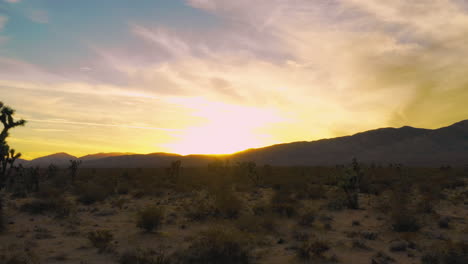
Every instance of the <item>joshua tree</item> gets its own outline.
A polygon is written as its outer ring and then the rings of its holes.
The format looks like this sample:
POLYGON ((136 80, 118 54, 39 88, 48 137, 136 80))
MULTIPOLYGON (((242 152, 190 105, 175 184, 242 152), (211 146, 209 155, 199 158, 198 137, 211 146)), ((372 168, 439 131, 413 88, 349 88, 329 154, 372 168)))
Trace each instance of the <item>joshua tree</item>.
POLYGON ((178 160, 171 162, 171 166, 167 170, 169 178, 173 181, 176 182, 180 175, 181 169, 181 160, 178 160))
POLYGON ((15 127, 25 125, 26 121, 22 119, 17 121, 14 120, 13 116, 16 112, 14 110, 0 102, 0 121, 3 125, 3 128, 0 134, 0 190, 5 186, 5 182, 13 167, 15 161, 22 155, 19 153, 15 153, 15 150, 10 148, 7 143, 6 140, 9 134, 9 130, 15 127))
POLYGON ((81 160, 70 160, 70 164, 69 168, 71 177, 71 181, 73 185, 75 181, 75 180, 78 170, 79 167, 82 162, 81 160))
POLYGON ((344 174, 340 175, 342 176, 338 178, 338 183, 340 187, 344 190, 348 203, 348 207, 352 209, 359 209, 359 204, 358 195, 360 192, 360 187, 361 181, 364 175, 363 171, 361 167, 356 158, 353 158, 351 166, 345 170, 344 174))
POLYGON ((54 179, 56 177, 58 169, 55 165, 51 163, 48 167, 47 170, 47 178, 52 179, 54 179))
POLYGON ((253 184, 256 187, 260 185, 261 181, 261 176, 259 172, 258 174, 256 162, 251 161, 249 162, 242 162, 238 163, 239 168, 241 169, 243 173, 245 173, 248 178, 253 184))

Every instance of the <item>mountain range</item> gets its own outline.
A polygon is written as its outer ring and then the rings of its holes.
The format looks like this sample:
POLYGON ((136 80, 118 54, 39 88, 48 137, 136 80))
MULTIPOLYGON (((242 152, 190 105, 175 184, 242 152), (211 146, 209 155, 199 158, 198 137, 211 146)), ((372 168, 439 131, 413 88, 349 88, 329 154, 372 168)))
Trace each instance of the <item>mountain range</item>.
POLYGON ((228 159, 235 162, 240 161, 254 161, 260 164, 268 164, 278 166, 330 166, 349 163, 355 156, 360 162, 381 164, 398 163, 410 166, 438 167, 442 165, 448 165, 458 167, 468 165, 468 119, 454 124, 450 126, 437 129, 423 129, 406 126, 399 128, 382 128, 359 133, 349 136, 306 142, 297 142, 274 145, 262 148, 250 149, 230 155, 189 155, 185 156, 167 153, 138 154, 130 153, 100 153, 81 157, 77 157, 64 153, 58 153, 28 161, 24 160, 20 162, 25 166, 34 166, 45 167, 52 163, 60 167, 67 166, 72 159, 79 159, 83 161, 82 167, 95 168, 134 168, 165 167, 172 161, 181 160, 184 167, 204 166, 218 159, 228 159))

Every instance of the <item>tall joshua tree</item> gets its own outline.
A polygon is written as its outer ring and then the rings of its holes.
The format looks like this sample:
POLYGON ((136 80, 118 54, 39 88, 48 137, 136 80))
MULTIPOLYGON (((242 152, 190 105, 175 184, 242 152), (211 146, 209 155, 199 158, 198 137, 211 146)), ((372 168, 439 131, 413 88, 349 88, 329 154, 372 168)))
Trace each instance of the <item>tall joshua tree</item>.
POLYGON ((69 168, 71 177, 71 183, 74 184, 75 182, 76 177, 78 172, 78 169, 82 162, 81 160, 70 160, 70 164, 69 168))
POLYGON ((6 106, 0 101, 0 121, 3 126, 3 128, 0 134, 0 189, 4 188, 5 181, 14 165, 15 161, 21 156, 21 154, 10 148, 7 143, 6 140, 9 135, 9 130, 13 128, 18 126, 22 126, 27 122, 23 119, 15 121, 13 116, 15 112, 11 107, 6 106))

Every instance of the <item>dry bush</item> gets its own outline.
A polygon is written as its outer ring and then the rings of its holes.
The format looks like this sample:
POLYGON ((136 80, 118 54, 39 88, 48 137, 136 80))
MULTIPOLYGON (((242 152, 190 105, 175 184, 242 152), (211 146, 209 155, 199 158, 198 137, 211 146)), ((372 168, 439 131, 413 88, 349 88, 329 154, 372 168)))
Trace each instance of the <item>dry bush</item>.
POLYGON ((275 221, 274 217, 264 216, 248 215, 244 215, 238 219, 235 224, 242 231, 249 233, 255 234, 259 233, 264 234, 270 234, 274 232, 277 225, 276 221, 275 221))
POLYGON ((112 234, 109 230, 99 230, 95 231, 92 231, 87 234, 88 239, 94 247, 98 249, 99 253, 101 253, 107 251, 111 249, 111 244, 114 238, 112 234))
POLYGON ((67 217, 71 215, 74 209, 73 204, 62 197, 57 197, 55 198, 39 199, 35 199, 22 205, 20 208, 20 211, 25 212, 32 214, 37 214, 54 213, 57 218, 63 218, 67 217))
POLYGON ((421 224, 419 220, 420 217, 418 216, 413 208, 411 208, 410 199, 410 195, 409 190, 403 190, 394 190, 390 198, 390 218, 392 227, 394 231, 399 232, 416 232, 421 228, 421 224))
POLYGON ((314 257, 323 257, 323 254, 330 249, 330 248, 329 244, 325 241, 314 239, 313 240, 309 240, 305 241, 298 246, 297 251, 297 256, 302 259, 308 260, 314 257))
POLYGON ((226 218, 237 218, 243 208, 243 204, 242 200, 238 198, 231 188, 227 187, 222 189, 217 189, 214 193, 214 204, 216 209, 219 216, 226 218))
POLYGON ((301 215, 299 219, 299 225, 306 227, 312 227, 313 224, 316 218, 316 212, 313 210, 308 210, 301 214, 301 215))
POLYGON ((41 263, 37 255, 30 249, 26 247, 21 247, 17 245, 13 244, 11 245, 2 247, 1 245, 0 250, 0 263, 5 264, 39 264, 41 263))
POLYGON ((167 257, 163 251, 158 251, 150 249, 136 249, 138 250, 130 251, 126 252, 120 256, 119 261, 120 264, 171 264, 170 258, 167 257))
POLYGON ((110 187, 108 186, 101 185, 91 181, 90 182, 78 184, 77 189, 78 201, 83 204, 88 205, 93 204, 97 202, 103 201, 109 196, 113 193, 110 187))
POLYGON ((294 216, 297 212, 296 205, 297 207, 297 201, 292 197, 292 193, 288 190, 280 189, 276 191, 275 192, 271 199, 271 207, 273 211, 274 212, 281 216, 290 218, 294 216))
POLYGON ((213 199, 204 192, 199 192, 184 206, 185 210, 186 208, 185 215, 190 221, 203 221, 207 219, 216 215, 216 210, 213 199))
POLYGON ((3 197, 0 196, 0 233, 1 233, 6 229, 5 220, 3 204, 3 197))
POLYGON ((421 264, 463 264, 468 263, 468 242, 456 242, 448 241, 438 245, 434 245, 429 252, 424 254, 421 258, 421 264))
POLYGON ((152 207, 148 207, 138 212, 137 217, 137 224, 136 222, 137 227, 143 229, 147 232, 151 232, 160 228, 163 222, 164 216, 164 212, 162 208, 153 206, 152 207))
POLYGON ((191 244, 189 248, 178 253, 176 257, 180 263, 203 264, 217 264, 221 263, 226 264, 247 264, 252 263, 250 255, 250 248, 243 234, 237 230, 233 230, 224 228, 213 228, 200 233, 191 244))

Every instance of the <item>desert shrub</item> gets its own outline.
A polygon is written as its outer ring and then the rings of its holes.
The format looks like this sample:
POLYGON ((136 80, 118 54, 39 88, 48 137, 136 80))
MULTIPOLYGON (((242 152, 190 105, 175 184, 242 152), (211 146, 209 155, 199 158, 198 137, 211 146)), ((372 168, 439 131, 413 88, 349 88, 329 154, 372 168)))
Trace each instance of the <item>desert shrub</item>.
POLYGON ((161 251, 157 251, 150 249, 142 250, 144 249, 136 249, 138 250, 130 251, 126 252, 120 256, 119 261, 120 264, 170 264, 171 262, 169 258, 161 251))
POLYGON ((289 190, 280 189, 276 191, 275 192, 271 199, 271 207, 274 213, 277 213, 278 215, 290 218, 296 215, 296 202, 291 193, 289 190))
POLYGON ((87 183, 83 183, 78 185, 77 187, 78 201, 86 205, 94 204, 94 203, 105 200, 111 193, 108 186, 106 187, 97 184, 93 182, 89 182, 87 183))
POLYGON ((303 242, 298 246, 297 251, 297 256, 302 259, 307 259, 307 260, 313 257, 322 257, 324 253, 330 249, 330 247, 328 243, 324 241, 315 239, 313 240, 308 240, 303 242))
POLYGON ((418 220, 418 216, 415 211, 415 210, 411 208, 412 193, 412 189, 413 185, 410 181, 409 177, 405 171, 399 167, 397 167, 397 171, 399 176, 398 181, 392 186, 389 199, 390 215, 391 224, 394 231, 399 232, 414 232, 420 230, 421 224, 418 220))
POLYGON ((164 212, 161 208, 152 206, 154 207, 149 207, 142 210, 137 214, 137 227, 143 229, 148 232, 151 232, 161 227, 163 220, 164 216, 164 212))
POLYGON ((311 227, 313 224, 316 218, 316 212, 311 210, 305 212, 300 216, 299 220, 299 224, 302 226, 307 227, 311 227))
POLYGON ((3 204, 3 197, 0 196, 0 233, 4 231, 6 229, 5 220, 3 204))
POLYGON ((180 252, 177 255, 178 260, 182 263, 201 264, 216 264, 220 263, 227 264, 245 264, 252 263, 250 255, 250 249, 245 238, 238 230, 234 230, 223 228, 213 228, 199 234, 199 235, 192 243, 189 248, 184 251, 180 252))
POLYGON ((42 214, 46 212, 53 211, 55 208, 55 202, 54 204, 52 200, 48 200, 36 199, 22 205, 20 208, 20 211, 25 212, 32 214, 42 214))
POLYGON ((40 263, 37 257, 29 252, 25 251, 21 252, 8 252, 0 253, 0 263, 5 264, 38 264, 40 263))
POLYGON ((304 185, 306 186, 307 198, 312 199, 318 199, 325 198, 326 194, 326 191, 323 185, 324 184, 307 184, 309 185, 304 185))
POLYGON ((36 214, 55 213, 55 216, 59 218, 64 218, 69 216, 72 212, 74 208, 73 205, 62 197, 58 197, 54 199, 53 198, 43 199, 35 199, 22 205, 20 208, 20 211, 25 212, 32 214, 36 214))
POLYGON ((416 216, 408 210, 406 209, 394 209, 391 216, 392 226, 393 230, 399 232, 415 232, 419 230, 421 226, 420 225, 418 220, 416 216))
POLYGON ((351 166, 344 171, 337 179, 338 184, 344 192, 346 196, 347 202, 347 206, 351 209, 359 209, 359 197, 361 180, 363 179, 364 175, 363 170, 357 160, 353 159, 351 166))
POLYGON ((111 203, 112 207, 116 207, 120 209, 122 209, 124 206, 128 201, 128 199, 122 198, 118 198, 113 200, 112 201, 111 203))
POLYGON ((88 239, 94 247, 98 249, 99 253, 105 252, 105 251, 110 249, 111 247, 111 242, 113 241, 113 237, 112 233, 108 230, 99 230, 95 231, 92 231, 87 234, 88 239))
POLYGON ((468 263, 468 244, 465 242, 454 242, 448 241, 440 245, 434 246, 429 253, 425 253, 421 258, 421 264, 461 264, 468 263))
POLYGON ((438 221, 438 226, 441 228, 449 228, 450 218, 448 217, 441 217, 438 221))
POLYGON ((261 233, 265 234, 270 233, 275 231, 276 223, 274 217, 268 217, 262 216, 264 217, 253 215, 245 215, 241 217, 236 221, 236 226, 242 231, 249 233, 261 233))
POLYGON ((256 203, 256 204, 252 206, 252 211, 254 215, 259 216, 263 215, 268 212, 269 208, 268 204, 262 202, 260 203, 256 203))
POLYGON ((242 210, 243 206, 242 200, 238 198, 235 194, 229 187, 225 189, 220 189, 214 193, 214 204, 216 208, 218 215, 227 218, 237 218, 242 210))

